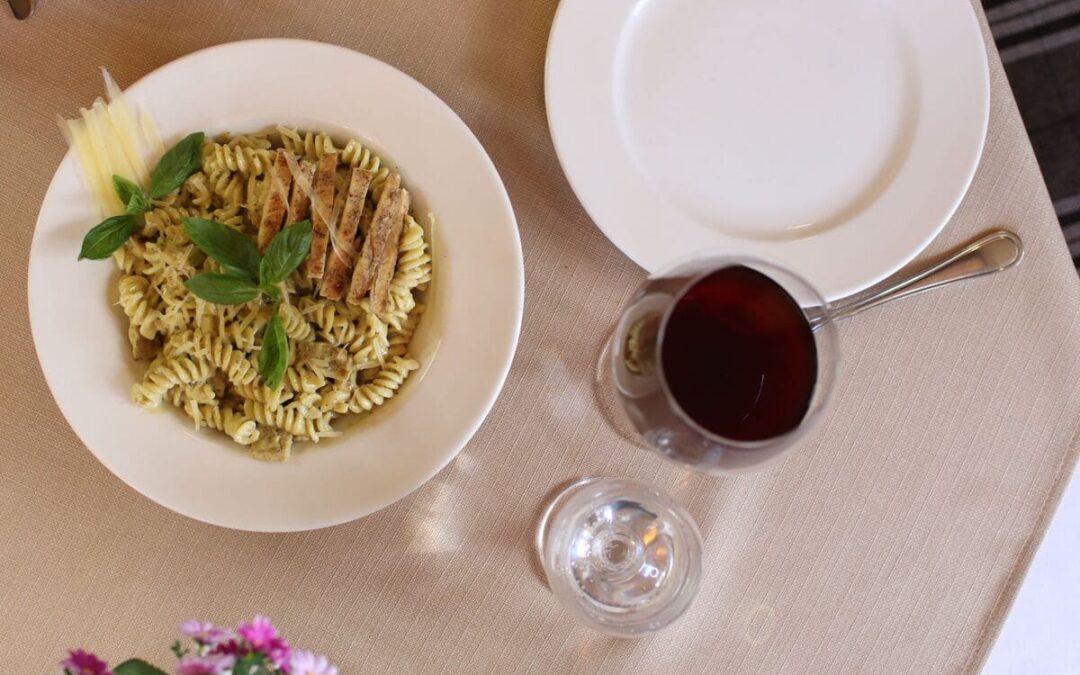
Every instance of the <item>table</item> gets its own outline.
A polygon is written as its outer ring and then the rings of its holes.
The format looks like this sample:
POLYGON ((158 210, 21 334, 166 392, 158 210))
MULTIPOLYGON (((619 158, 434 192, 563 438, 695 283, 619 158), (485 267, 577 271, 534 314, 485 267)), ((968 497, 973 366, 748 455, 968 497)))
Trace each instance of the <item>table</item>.
POLYGON ((1075 640, 1077 620, 1080 615, 1080 573, 1077 568, 1076 557, 1080 547, 1080 479, 1074 474, 1012 606, 983 670, 983 675, 1073 674, 1080 663, 1080 644, 1075 640))
POLYGON ((7 58, 0 65, 0 216, 8 241, 0 250, 9 309, 3 315, 0 439, 0 661, 9 672, 48 672, 68 646, 84 645, 115 661, 135 653, 165 664, 176 622, 192 615, 228 624, 259 611, 272 615, 295 643, 329 654, 348 672, 970 672, 982 665, 1076 460, 1080 397, 1080 288, 990 38, 992 99, 986 151, 970 192, 926 257, 999 225, 1015 226, 1028 248, 1021 268, 853 318, 843 326, 839 387, 830 414, 786 461, 768 472, 724 480, 690 474, 625 444, 601 421, 591 397, 590 368, 601 338, 642 273, 607 242, 587 219, 561 175, 544 122, 541 67, 555 0, 465 0, 443 3, 329 0, 316 5, 270 0, 258 3, 45 3, 27 24, 0 17, 7 58), (122 485, 83 448, 56 410, 36 363, 24 306, 27 255, 37 207, 64 148, 52 118, 84 105, 101 92, 96 65, 107 64, 122 85, 195 48, 262 35, 321 39, 370 53, 417 78, 450 103, 483 142, 503 176, 520 220, 526 264, 526 306, 521 345, 506 387, 487 422, 455 462, 410 497, 368 519, 323 531, 285 535, 242 534, 197 523, 160 508, 122 485), (529 546, 535 518, 547 495, 567 480, 584 473, 625 475, 649 481, 672 493, 700 522, 705 539, 703 590, 685 617, 663 634, 635 642, 615 641, 573 624, 541 583, 529 546))

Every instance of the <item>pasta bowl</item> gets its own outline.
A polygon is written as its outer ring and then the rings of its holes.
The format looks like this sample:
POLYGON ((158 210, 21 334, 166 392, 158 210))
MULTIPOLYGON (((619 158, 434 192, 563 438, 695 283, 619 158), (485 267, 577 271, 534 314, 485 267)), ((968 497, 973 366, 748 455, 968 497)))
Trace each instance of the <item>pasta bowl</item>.
POLYGON ((272 532, 306 530, 334 525, 365 516, 409 494, 448 464, 469 441, 494 403, 509 370, 521 322, 524 288, 523 265, 517 226, 505 188, 484 148, 451 109, 423 86, 385 63, 340 47, 307 41, 276 39, 228 43, 190 54, 147 75, 124 92, 131 103, 148 108, 167 146, 194 130, 208 133, 256 131, 281 124, 326 132, 335 138, 359 138, 399 169, 412 194, 414 213, 432 215, 424 220, 432 246, 433 279, 410 350, 421 366, 392 399, 371 414, 340 426, 341 436, 306 445, 286 463, 259 462, 222 435, 194 429, 188 419, 172 410, 145 411, 132 402, 131 391, 146 365, 133 360, 125 335, 126 319, 117 305, 116 268, 110 263, 76 262, 80 241, 98 216, 71 152, 61 161, 41 207, 30 254, 28 297, 33 336, 42 370, 60 410, 87 448, 120 479, 156 503, 197 520, 235 529, 272 532))

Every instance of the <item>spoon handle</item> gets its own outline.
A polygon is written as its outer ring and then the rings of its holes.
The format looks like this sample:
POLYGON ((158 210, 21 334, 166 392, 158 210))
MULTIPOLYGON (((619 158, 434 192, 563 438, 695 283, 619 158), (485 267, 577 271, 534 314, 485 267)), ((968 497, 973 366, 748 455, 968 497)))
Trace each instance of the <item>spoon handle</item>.
POLYGON ((943 260, 896 280, 880 291, 854 301, 838 303, 829 314, 830 321, 846 318, 873 307, 950 283, 1004 270, 1018 263, 1023 256, 1023 246, 1018 234, 1004 230, 998 230, 973 241, 943 260))
POLYGON ((28 18, 33 12, 35 8, 35 0, 8 0, 10 7, 17 20, 23 20, 28 18))

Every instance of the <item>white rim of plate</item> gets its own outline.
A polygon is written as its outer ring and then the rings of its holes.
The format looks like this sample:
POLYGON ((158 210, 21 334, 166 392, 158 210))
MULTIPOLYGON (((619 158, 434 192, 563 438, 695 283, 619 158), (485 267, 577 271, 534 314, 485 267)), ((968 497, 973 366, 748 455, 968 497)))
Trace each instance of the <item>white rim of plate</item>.
MULTIPOLYGON (((704 8, 690 0, 617 0, 601 3, 584 0, 561 0, 552 25, 545 64, 545 94, 548 123, 556 151, 570 185, 594 222, 619 249, 652 274, 680 260, 706 253, 753 256, 784 267, 808 279, 826 299, 833 300, 855 293, 881 280, 907 264, 939 234, 965 196, 981 157, 989 118, 989 74, 983 35, 974 10, 967 0, 908 0, 857 6, 881 14, 881 27, 898 38, 905 104, 916 106, 899 117, 906 130, 899 133, 896 166, 883 171, 881 185, 857 193, 874 195, 858 203, 851 216, 825 225, 812 236, 775 238, 746 232, 738 222, 714 222, 668 197, 653 178, 665 170, 651 172, 631 140, 645 137, 627 135, 627 71, 639 75, 643 61, 656 56, 655 50, 634 50, 663 28, 661 19, 687 22, 685 10, 704 8), (909 35, 912 22, 919 26, 918 36, 909 35)), ((793 6, 774 1, 739 5, 740 18, 769 6, 787 13, 793 6)), ((806 5, 822 16, 845 2, 836 1, 806 5)), ((704 11, 727 11, 711 4, 704 11)), ((845 0, 850 11, 859 0, 845 0)), ((673 60, 668 71, 684 64, 673 60)), ((787 231, 800 226, 792 220, 787 231)), ((642 96, 633 99, 640 109, 642 96)))
POLYGON ((350 434, 315 445, 283 465, 258 462, 216 432, 194 432, 177 413, 161 420, 132 404, 127 393, 144 366, 133 366, 123 333, 127 323, 102 298, 115 299, 116 266, 110 261, 75 263, 81 236, 95 221, 88 191, 82 186, 71 151, 64 156, 46 192, 36 224, 28 269, 28 304, 35 347, 46 381, 64 417, 89 450, 114 474, 144 496, 176 512, 204 522, 234 529, 269 532, 300 531, 332 526, 364 517, 407 496, 441 471, 471 439, 495 403, 508 375, 519 336, 524 302, 524 268, 519 234, 510 199, 493 163, 474 134, 448 105, 416 80, 377 59, 340 46, 297 39, 258 39, 221 44, 193 52, 152 71, 124 91, 133 104, 145 103, 157 121, 167 145, 200 127, 210 133, 253 131, 279 122, 361 138, 401 168, 417 199, 435 214, 433 298, 413 343, 427 332, 422 379, 407 381, 400 395, 350 434), (335 102, 338 92, 299 91, 321 111, 317 117, 241 78, 284 61, 303 62, 324 59, 335 75, 360 79, 401 106, 390 111, 375 104, 335 102), (78 361, 94 338, 74 341, 58 309, 93 324, 82 335, 99 334, 100 360, 116 367, 80 367, 78 361), (180 102, 184 91, 214 90, 226 97, 180 112, 167 108, 175 87, 180 102), (164 477, 130 450, 139 447, 177 474, 164 477), (390 452, 409 443, 422 448, 411 468, 390 452), (428 429, 441 425, 444 438, 435 441, 405 415, 425 415, 428 429), (465 321, 483 323, 484 340, 462 334, 465 321), (488 229, 473 226, 466 206, 486 213, 488 229), (66 295, 50 274, 69 274, 72 291, 66 295), (371 491, 348 500, 338 496, 363 489, 371 491), (279 496, 289 506, 276 512, 279 496), (452 397, 434 388, 453 387, 452 397), (180 447, 188 456, 174 457, 180 447))

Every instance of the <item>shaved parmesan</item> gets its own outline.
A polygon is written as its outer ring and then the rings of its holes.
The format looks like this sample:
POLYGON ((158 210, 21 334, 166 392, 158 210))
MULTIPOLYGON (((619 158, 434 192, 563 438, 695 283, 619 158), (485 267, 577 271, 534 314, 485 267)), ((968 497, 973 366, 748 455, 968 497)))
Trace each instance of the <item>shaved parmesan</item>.
POLYGON ((112 176, 117 174, 145 188, 149 185, 149 160, 158 158, 165 151, 155 124, 145 108, 140 107, 136 115, 108 71, 102 68, 108 102, 98 97, 90 107, 81 109, 79 118, 58 120, 69 146, 74 152, 88 188, 102 215, 109 216, 124 213, 124 208, 113 187, 112 176))

